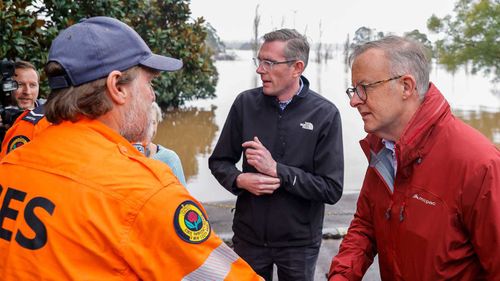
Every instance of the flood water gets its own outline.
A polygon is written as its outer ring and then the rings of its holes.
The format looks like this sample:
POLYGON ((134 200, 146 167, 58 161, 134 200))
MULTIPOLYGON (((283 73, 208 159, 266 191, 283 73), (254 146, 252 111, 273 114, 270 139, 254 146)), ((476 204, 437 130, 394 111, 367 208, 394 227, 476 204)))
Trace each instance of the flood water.
MULTIPOLYGON (((237 61, 217 61, 216 65, 219 73, 219 81, 216 89, 217 99, 188 102, 184 107, 165 113, 165 119, 159 126, 155 141, 177 152, 181 159, 189 190, 194 197, 203 202, 213 202, 234 199, 233 195, 220 186, 208 169, 208 159, 218 138, 234 98, 242 91, 260 85, 251 59, 252 55, 250 51, 236 51, 239 57, 237 61)), ((342 62, 341 51, 324 65, 310 61, 304 75, 309 79, 311 88, 336 104, 342 116, 345 168, 344 192, 355 192, 359 191, 367 164, 367 160, 361 150, 358 141, 364 137, 363 123, 356 109, 350 107, 345 91, 350 85, 350 71, 342 62)), ((491 82, 491 78, 480 75, 468 75, 463 70, 453 75, 438 67, 431 72, 431 80, 445 96, 452 107, 454 114, 478 130, 500 147, 500 86, 491 82)))

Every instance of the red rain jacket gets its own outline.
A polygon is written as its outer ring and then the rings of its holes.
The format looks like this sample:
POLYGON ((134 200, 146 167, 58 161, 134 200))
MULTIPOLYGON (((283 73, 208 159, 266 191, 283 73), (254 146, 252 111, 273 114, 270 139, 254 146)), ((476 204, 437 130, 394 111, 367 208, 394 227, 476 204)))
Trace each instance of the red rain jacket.
POLYGON ((449 105, 436 87, 432 83, 423 103, 408 124, 401 138, 396 144, 397 172, 392 193, 383 177, 384 172, 377 168, 377 153, 384 147, 380 138, 370 134, 360 143, 370 163, 358 200, 356 213, 337 255, 333 259, 328 280, 360 280, 372 262, 375 255, 378 254, 381 280, 500 280, 500 152, 488 139, 452 115, 449 105))

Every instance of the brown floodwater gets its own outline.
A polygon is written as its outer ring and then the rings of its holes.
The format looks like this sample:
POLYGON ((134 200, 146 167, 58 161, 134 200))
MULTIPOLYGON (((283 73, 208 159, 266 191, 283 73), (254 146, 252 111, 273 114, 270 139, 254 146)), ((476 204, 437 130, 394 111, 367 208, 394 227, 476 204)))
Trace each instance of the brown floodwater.
MULTIPOLYGON (((221 187, 208 170, 208 158, 217 140, 231 105, 237 94, 246 89, 254 87, 258 80, 250 59, 252 55, 248 52, 239 52, 241 59, 236 61, 220 61, 216 63, 219 73, 219 82, 216 89, 217 99, 189 102, 186 106, 165 113, 164 120, 159 126, 155 141, 177 152, 181 159, 189 191, 198 199, 205 202, 211 202, 231 199, 235 197, 221 187)), ((335 57, 328 64, 318 65, 311 61, 304 75, 310 80, 312 89, 322 94, 337 105, 342 116, 345 166, 345 192, 355 192, 359 191, 367 164, 358 142, 365 135, 362 122, 357 111, 349 106, 344 90, 350 83, 350 74, 343 64, 337 63, 335 57)), ((468 124, 475 128, 492 141, 496 146, 500 148, 500 96, 497 84, 493 84, 489 78, 464 74, 452 75, 436 68, 431 74, 431 79, 445 96, 451 105, 454 114, 468 124)))

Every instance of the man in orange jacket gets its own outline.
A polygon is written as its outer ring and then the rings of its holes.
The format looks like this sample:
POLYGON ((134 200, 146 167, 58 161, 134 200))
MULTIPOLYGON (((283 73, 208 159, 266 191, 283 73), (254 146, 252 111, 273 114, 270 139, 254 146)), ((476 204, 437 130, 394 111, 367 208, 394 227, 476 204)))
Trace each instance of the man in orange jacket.
POLYGON ((0 160, 8 153, 12 150, 21 146, 32 139, 39 132, 50 124, 43 118, 43 100, 37 99, 39 94, 39 73, 35 66, 29 62, 20 60, 15 62, 15 73, 14 78, 18 85, 18 89, 11 93, 8 102, 13 103, 8 107, 12 108, 10 112, 8 120, 3 120, 0 116, 0 126, 3 125, 2 132, 6 135, 0 135, 0 140, 2 144, 0 151, 0 160), (1 123, 6 122, 6 124, 1 123))
POLYGON ((9 129, 6 133, 4 138, 1 144, 0 157, 0 161, 7 154, 13 150, 25 144, 30 141, 35 137, 42 131, 50 125, 50 124, 44 116, 44 106, 45 105, 41 104, 32 110, 27 110, 23 112, 9 129))
POLYGON ((154 94, 150 82, 162 71, 174 71, 183 67, 180 60, 153 54, 137 33, 123 22, 107 17, 94 17, 80 22, 66 29, 53 41, 46 70, 52 92, 45 106, 45 116, 52 124, 22 148, 11 152, 0 163, 0 280, 171 280, 262 280, 245 262, 220 240, 212 230, 204 209, 179 182, 165 164, 142 156, 130 143, 142 140, 147 131, 154 94))

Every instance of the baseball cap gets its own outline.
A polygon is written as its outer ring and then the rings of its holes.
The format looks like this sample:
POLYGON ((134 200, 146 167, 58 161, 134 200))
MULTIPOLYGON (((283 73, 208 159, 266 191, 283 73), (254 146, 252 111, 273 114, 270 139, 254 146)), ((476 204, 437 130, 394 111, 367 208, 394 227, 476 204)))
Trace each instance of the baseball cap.
POLYGON ((48 62, 58 62, 64 69, 67 75, 48 78, 51 89, 57 89, 81 85, 105 77, 114 70, 123 71, 137 65, 145 66, 160 71, 174 71, 182 68, 182 60, 154 54, 137 32, 126 24, 114 18, 100 16, 82 20, 61 32, 53 41, 49 51, 48 62))

